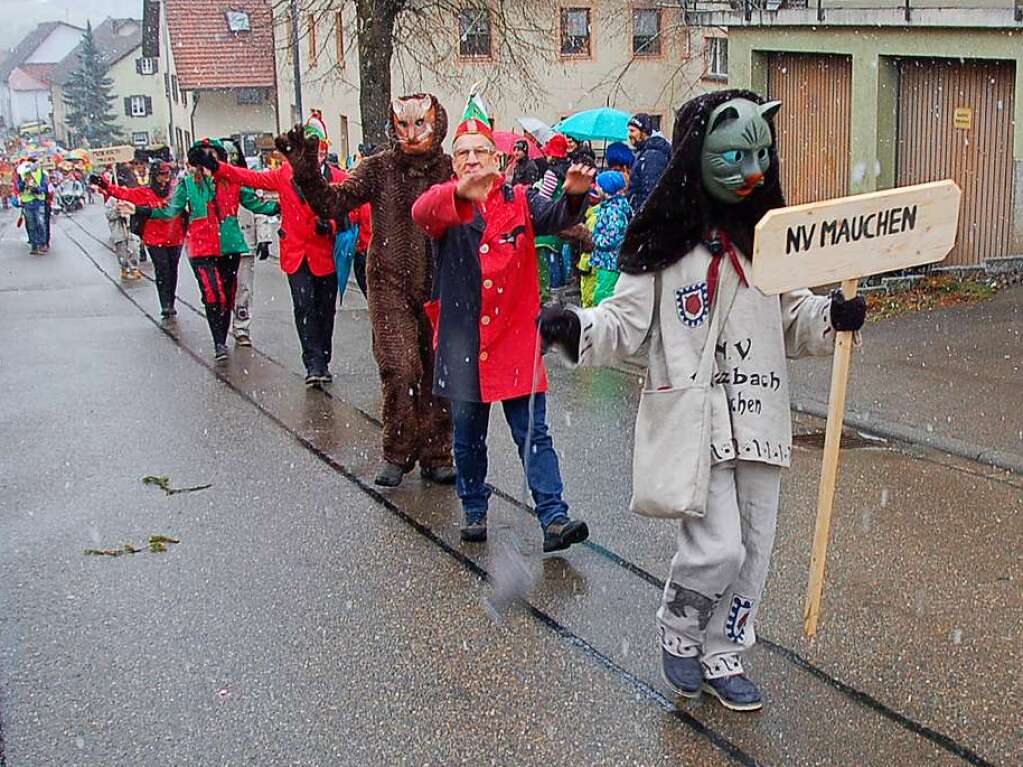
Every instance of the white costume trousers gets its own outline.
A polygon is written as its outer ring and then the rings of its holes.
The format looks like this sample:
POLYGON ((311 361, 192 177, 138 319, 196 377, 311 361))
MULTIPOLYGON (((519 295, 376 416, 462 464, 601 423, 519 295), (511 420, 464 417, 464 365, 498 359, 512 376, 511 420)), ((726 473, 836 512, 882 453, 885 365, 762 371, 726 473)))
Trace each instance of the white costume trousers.
POLYGON ((757 462, 738 460, 712 466, 706 515, 701 518, 687 518, 680 521, 677 551, 673 558, 661 605, 657 614, 662 645, 668 652, 681 657, 700 656, 706 678, 712 678, 742 673, 740 655, 755 644, 754 624, 765 584, 775 536, 780 486, 780 467, 757 462))

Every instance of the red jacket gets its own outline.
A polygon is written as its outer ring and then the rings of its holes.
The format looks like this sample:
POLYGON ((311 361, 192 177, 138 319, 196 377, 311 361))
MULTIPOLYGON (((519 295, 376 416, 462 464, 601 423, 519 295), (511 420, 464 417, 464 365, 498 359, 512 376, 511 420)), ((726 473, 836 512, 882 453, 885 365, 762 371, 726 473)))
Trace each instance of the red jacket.
MULTIPOLYGON (((147 218, 143 226, 142 239, 145 244, 156 247, 173 247, 182 245, 185 237, 185 229, 181 215, 170 219, 163 220, 147 218)), ((170 197, 160 197, 148 186, 128 188, 111 184, 104 191, 104 197, 111 196, 141 206, 156 208, 163 207, 170 197)))
POLYGON ((586 210, 581 198, 563 197, 555 203, 522 186, 495 185, 484 204, 477 207, 455 197, 455 181, 434 186, 418 198, 412 209, 413 220, 435 241, 436 263, 433 298, 426 308, 435 329, 434 393, 452 400, 495 402, 547 391, 547 378, 540 351, 537 323, 541 305, 534 235, 554 233, 574 224, 586 210))
MULTIPOLYGON (((317 234, 316 229, 317 216, 301 196, 293 178, 293 170, 289 163, 285 163, 279 168, 266 171, 254 171, 225 163, 221 163, 215 175, 218 180, 223 179, 252 188, 276 192, 279 198, 282 218, 280 248, 280 264, 283 271, 289 275, 295 273, 306 260, 314 276, 325 276, 336 272, 333 254, 334 236, 317 234)), ((347 176, 345 172, 331 166, 331 183, 341 183, 347 176)), ((349 219, 357 224, 357 212, 353 211, 349 219)))

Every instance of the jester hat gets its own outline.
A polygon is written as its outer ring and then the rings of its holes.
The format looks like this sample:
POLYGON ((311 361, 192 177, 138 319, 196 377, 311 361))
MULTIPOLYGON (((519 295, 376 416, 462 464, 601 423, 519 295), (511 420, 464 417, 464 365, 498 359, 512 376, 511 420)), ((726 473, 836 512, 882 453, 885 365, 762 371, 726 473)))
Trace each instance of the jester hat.
POLYGON ((454 141, 463 135, 480 135, 484 137, 492 144, 496 145, 493 133, 492 123, 481 99, 474 88, 467 101, 465 109, 454 134, 454 141))

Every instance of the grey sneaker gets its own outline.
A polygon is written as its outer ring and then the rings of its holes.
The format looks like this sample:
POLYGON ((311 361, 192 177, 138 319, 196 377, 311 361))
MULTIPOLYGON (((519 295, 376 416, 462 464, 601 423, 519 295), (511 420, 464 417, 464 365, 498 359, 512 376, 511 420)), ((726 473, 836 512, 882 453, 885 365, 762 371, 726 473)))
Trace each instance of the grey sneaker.
POLYGON ((703 680, 702 689, 716 698, 727 709, 735 711, 752 711, 761 709, 763 705, 762 695, 757 685, 750 680, 744 673, 729 676, 712 678, 703 680))
POLYGON ((465 522, 460 529, 460 536, 462 541, 473 543, 483 542, 487 540, 487 519, 485 515, 481 517, 473 518, 467 517, 465 522))
POLYGON ((573 544, 585 541, 588 537, 588 528, 585 522, 578 520, 571 520, 566 516, 560 516, 548 524, 544 530, 543 553, 565 550, 573 544))
POLYGON ((698 698, 703 682, 703 668, 698 656, 680 657, 670 653, 662 647, 662 673, 667 684, 681 696, 690 699, 698 698))
POLYGON ((227 346, 223 344, 215 344, 215 361, 218 363, 223 363, 227 361, 229 357, 229 352, 227 346))

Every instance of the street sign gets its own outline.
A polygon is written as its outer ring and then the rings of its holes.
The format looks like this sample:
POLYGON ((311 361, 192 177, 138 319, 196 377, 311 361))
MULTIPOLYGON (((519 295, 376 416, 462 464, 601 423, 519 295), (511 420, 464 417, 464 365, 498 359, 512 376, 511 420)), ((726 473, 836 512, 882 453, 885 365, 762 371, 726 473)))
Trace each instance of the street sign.
POLYGON ((120 163, 130 163, 134 158, 135 148, 128 145, 120 145, 118 146, 92 148, 88 150, 94 166, 103 166, 112 165, 120 163))
MULTIPOLYGON (((856 295, 859 278, 943 260, 954 246, 957 232, 961 191, 953 181, 948 180, 773 210, 766 214, 756 227, 753 262, 753 284, 768 296, 796 289, 840 282, 843 295, 849 300, 856 295)), ((836 332, 835 347, 814 536, 804 613, 804 635, 815 636, 821 607, 826 558, 837 475, 848 378, 853 342, 853 332, 836 332)))
POLYGON ((777 294, 798 288, 819 286, 940 261, 945 258, 955 244, 961 192, 953 180, 941 181, 778 209, 768 212, 756 227, 752 283, 766 294, 777 294))

